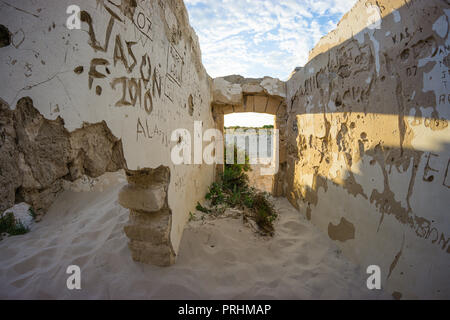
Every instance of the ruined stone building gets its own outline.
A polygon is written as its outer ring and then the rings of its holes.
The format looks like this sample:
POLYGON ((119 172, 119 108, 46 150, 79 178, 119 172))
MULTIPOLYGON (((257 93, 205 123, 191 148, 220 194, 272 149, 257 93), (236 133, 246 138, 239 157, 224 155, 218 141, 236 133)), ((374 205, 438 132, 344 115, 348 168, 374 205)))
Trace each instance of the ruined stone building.
MULTIPOLYGON (((237 76, 212 79, 203 68, 198 38, 192 29, 182 0, 113 0, 81 1, 81 29, 67 29, 67 11, 73 0, 36 0, 20 2, 20 10, 12 5, 2 6, 0 25, 0 212, 20 202, 27 202, 43 215, 64 189, 64 182, 126 169, 128 184, 119 195, 121 205, 130 209, 130 220, 125 230, 133 258, 137 261, 165 266, 175 263, 184 227, 197 203, 202 199, 222 166, 203 163, 176 165, 171 161, 171 149, 176 143, 171 133, 180 127, 194 133, 194 121, 201 121, 203 128, 223 129, 224 115, 237 112, 257 112, 275 115, 279 138, 279 169, 274 179, 273 195, 287 197, 295 208, 341 247, 343 253, 364 268, 377 262, 383 271, 383 286, 411 298, 450 298, 450 129, 447 122, 450 117, 450 2, 445 0, 360 0, 343 18, 336 29, 321 39, 312 51, 306 66, 296 69, 286 83, 274 78, 248 79, 237 76)), ((202 141, 205 148, 212 141, 202 141)))

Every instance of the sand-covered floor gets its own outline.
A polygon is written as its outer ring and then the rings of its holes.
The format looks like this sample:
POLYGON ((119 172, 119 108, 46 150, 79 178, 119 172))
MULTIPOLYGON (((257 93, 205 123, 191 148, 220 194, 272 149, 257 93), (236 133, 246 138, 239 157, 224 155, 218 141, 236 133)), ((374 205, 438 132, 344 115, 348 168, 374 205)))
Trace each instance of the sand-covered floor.
POLYGON ((124 182, 117 182, 101 191, 82 192, 66 191, 53 206, 41 222, 35 224, 31 232, 25 235, 6 238, 0 241, 0 299, 30 298, 47 299, 219 299, 374 299, 385 297, 382 292, 372 292, 367 289, 365 271, 351 263, 341 254, 336 245, 307 221, 284 199, 276 199, 279 218, 275 225, 276 233, 273 238, 263 238, 253 233, 240 219, 228 218, 190 222, 184 232, 177 263, 170 268, 161 268, 132 262, 123 228, 128 218, 128 212, 117 203, 117 195, 124 182), (67 275, 66 270, 69 265, 78 265, 81 269, 81 290, 69 291, 66 286, 67 275))

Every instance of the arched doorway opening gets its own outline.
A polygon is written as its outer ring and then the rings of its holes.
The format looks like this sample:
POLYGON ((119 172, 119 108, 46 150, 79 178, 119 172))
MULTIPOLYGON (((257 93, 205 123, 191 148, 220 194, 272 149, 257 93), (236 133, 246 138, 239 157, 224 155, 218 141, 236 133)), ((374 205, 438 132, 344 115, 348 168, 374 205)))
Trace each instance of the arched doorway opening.
POLYGON ((277 148, 277 137, 275 126, 275 116, 270 114, 249 112, 247 113, 233 113, 224 115, 224 140, 227 150, 244 150, 249 157, 250 171, 246 172, 249 179, 249 186, 265 192, 272 193, 273 183, 275 171, 278 159, 277 148))
MULTIPOLYGON (((234 75, 222 78, 214 78, 212 110, 217 129, 226 134, 225 125, 225 116, 236 114, 240 115, 249 113, 253 114, 269 115, 273 117, 273 122, 274 130, 278 133, 274 140, 274 145, 276 152, 273 156, 276 157, 272 182, 272 186, 269 191, 274 196, 285 196, 285 175, 287 163, 286 158, 286 135, 287 119, 286 88, 285 83, 277 79, 267 77, 262 79, 249 79, 234 75)), ((216 170, 216 176, 219 177, 224 167, 223 165, 217 165, 216 170)))

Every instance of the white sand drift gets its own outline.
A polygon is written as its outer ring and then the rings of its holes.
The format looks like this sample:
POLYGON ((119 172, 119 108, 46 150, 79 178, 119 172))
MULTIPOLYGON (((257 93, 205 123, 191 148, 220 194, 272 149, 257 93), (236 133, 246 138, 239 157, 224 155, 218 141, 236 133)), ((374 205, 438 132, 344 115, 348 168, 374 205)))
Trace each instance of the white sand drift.
POLYGON ((128 211, 117 204, 117 195, 124 182, 123 178, 112 175, 97 185, 90 192, 67 190, 54 204, 42 221, 34 225, 33 230, 25 235, 6 238, 0 241, 0 299, 82 299, 314 299, 373 299, 386 297, 382 291, 369 291, 366 286, 366 271, 356 266, 343 257, 335 244, 307 221, 284 199, 275 200, 279 218, 275 224, 276 232, 274 238, 262 238, 243 225, 242 219, 227 218, 190 222, 185 230, 176 264, 168 268, 161 268, 142 264, 132 261, 123 228, 128 219, 128 211), (69 265, 78 265, 81 269, 81 290, 68 290, 66 284, 67 277, 66 270, 69 265))

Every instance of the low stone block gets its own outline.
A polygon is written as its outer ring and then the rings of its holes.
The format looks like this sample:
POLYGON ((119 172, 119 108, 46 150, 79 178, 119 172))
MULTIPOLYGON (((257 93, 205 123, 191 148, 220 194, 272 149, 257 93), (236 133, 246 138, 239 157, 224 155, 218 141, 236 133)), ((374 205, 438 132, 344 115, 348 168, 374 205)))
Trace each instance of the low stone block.
POLYGON ((154 213, 144 213, 133 211, 131 211, 130 216, 129 225, 125 226, 124 230, 128 238, 139 241, 150 242, 153 244, 158 245, 167 244, 170 238, 171 222, 171 214, 169 210, 164 210, 154 213))
POLYGON ((163 166, 154 169, 150 168, 141 169, 136 171, 130 170, 126 170, 127 178, 129 184, 135 186, 143 188, 150 188, 154 186, 163 185, 168 185, 170 180, 170 168, 163 166))
POLYGON ((176 256, 173 249, 170 245, 170 243, 164 244, 153 244, 146 242, 131 240, 128 245, 131 251, 132 256, 133 260, 142 263, 151 264, 162 267, 169 266, 175 263, 175 258, 176 256))
POLYGON ((155 212, 159 211, 164 208, 166 201, 166 191, 163 185, 159 185, 151 186, 147 188, 142 188, 135 185, 127 185, 122 188, 119 194, 119 203, 124 207, 133 210, 137 211, 150 212, 155 212))

